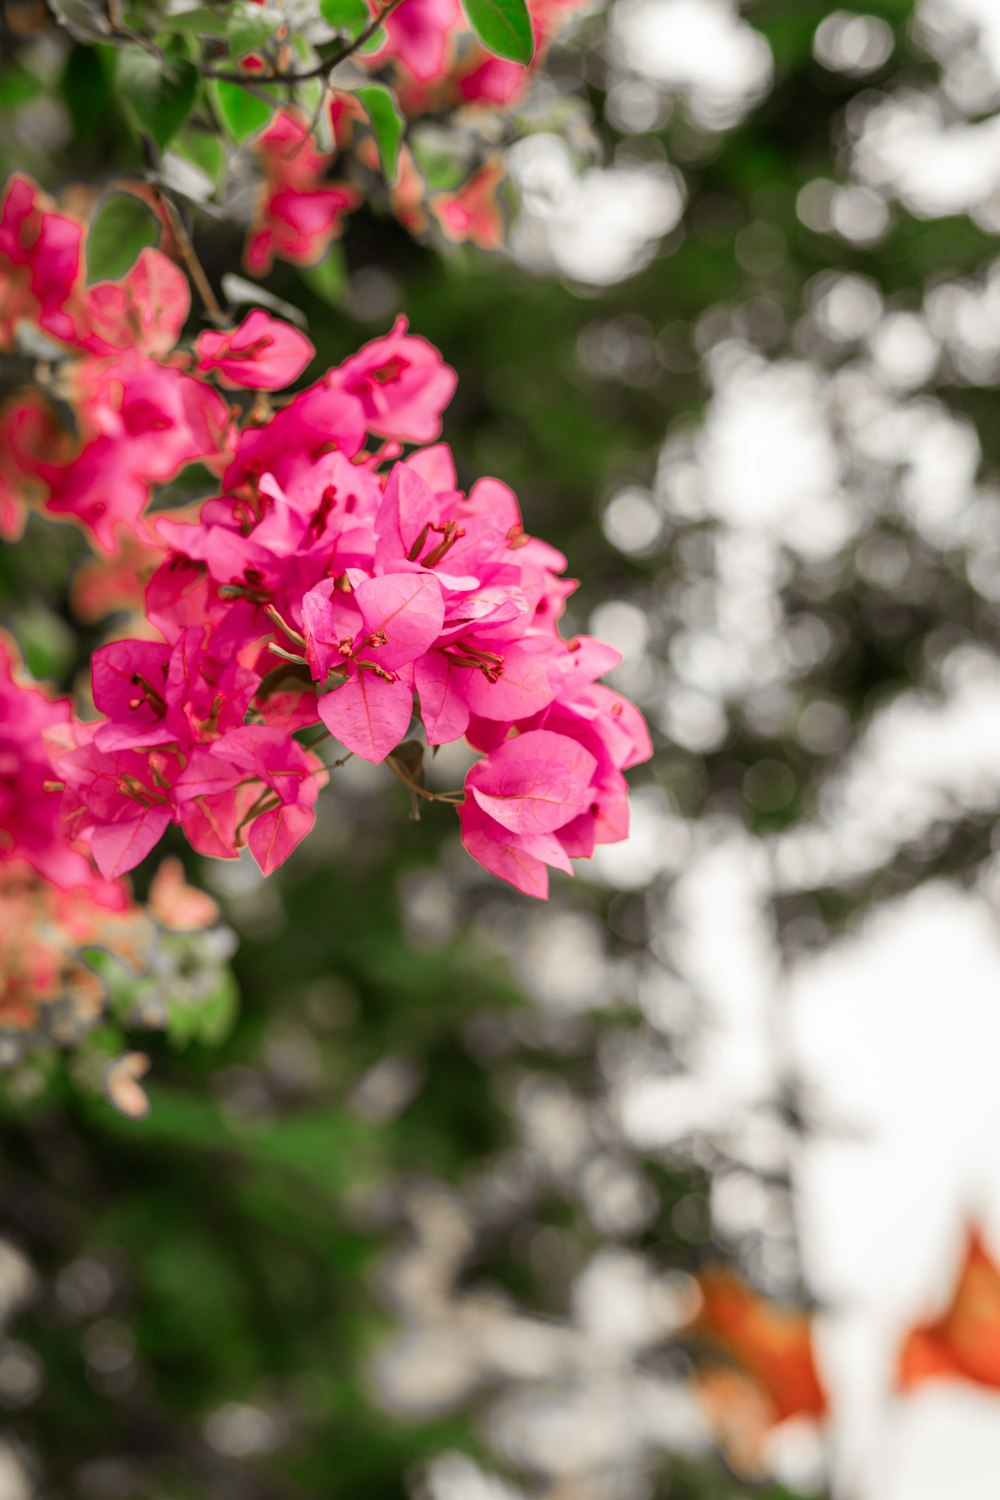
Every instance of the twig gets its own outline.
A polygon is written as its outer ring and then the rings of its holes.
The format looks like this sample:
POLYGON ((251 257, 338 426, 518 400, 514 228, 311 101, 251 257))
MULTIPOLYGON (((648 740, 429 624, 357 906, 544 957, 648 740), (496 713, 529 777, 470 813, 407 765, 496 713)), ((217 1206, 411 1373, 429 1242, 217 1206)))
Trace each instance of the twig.
POLYGON ((260 84, 305 82, 317 78, 328 78, 333 71, 368 42, 403 1, 389 0, 387 4, 380 13, 367 24, 358 35, 343 47, 337 54, 306 70, 292 73, 275 70, 266 75, 258 74, 249 76, 230 70, 201 69, 202 76, 216 80, 243 85, 253 82, 260 84))
POLYGON ((412 780, 394 756, 390 754, 385 759, 385 764, 390 770, 412 793, 429 801, 446 803, 453 806, 458 805, 464 800, 464 793, 460 791, 450 792, 433 792, 421 786, 412 780))
POLYGON ((155 185, 182 258, 210 319, 217 324, 223 325, 230 321, 224 313, 198 257, 190 236, 183 222, 180 212, 167 189, 161 181, 155 185))

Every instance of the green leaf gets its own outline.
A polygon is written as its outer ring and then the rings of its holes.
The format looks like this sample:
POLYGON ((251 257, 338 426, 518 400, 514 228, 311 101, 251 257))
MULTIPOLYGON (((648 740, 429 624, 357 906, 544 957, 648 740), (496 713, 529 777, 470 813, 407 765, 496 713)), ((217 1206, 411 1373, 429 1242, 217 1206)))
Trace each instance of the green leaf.
POLYGON ((227 28, 225 19, 206 6, 195 7, 161 17, 158 23, 160 30, 168 32, 220 37, 225 36, 227 28))
POLYGON ((282 17, 269 8, 238 3, 230 9, 227 31, 230 56, 234 63, 251 54, 259 54, 269 45, 282 21, 282 17))
POLYGON ((354 92, 368 114, 377 142, 384 176, 390 184, 395 180, 399 147, 403 135, 404 123, 392 95, 388 89, 377 83, 357 88, 354 92))
POLYGON ((100 55, 101 49, 77 43, 69 53, 62 79, 62 94, 77 136, 99 133, 113 107, 112 80, 100 55))
POLYGON ((386 33, 385 28, 380 26, 358 49, 359 55, 367 55, 377 52, 385 45, 386 39, 386 33))
POLYGON ((223 972, 216 987, 206 996, 169 997, 166 1001, 168 1039, 175 1048, 182 1049, 195 1040, 211 1046, 221 1044, 231 1029, 238 1011, 239 992, 233 974, 228 970, 223 972))
POLYGON ((497 55, 521 64, 529 64, 534 54, 534 36, 530 17, 525 0, 462 0, 466 15, 473 30, 484 46, 497 55))
POLYGON ((159 226, 155 217, 138 197, 125 193, 112 195, 105 199, 91 223, 86 244, 87 275, 90 282, 119 278, 127 271, 143 248, 156 244, 159 236, 159 226))
POLYGON ((128 46, 120 55, 116 71, 116 84, 118 93, 138 131, 151 137, 160 149, 164 149, 186 120, 194 104, 199 80, 197 68, 187 57, 173 56, 161 59, 150 54, 137 46, 128 46))
POLYGON ((273 113, 274 106, 239 85, 211 79, 208 84, 208 92, 219 120, 230 139, 239 144, 260 132, 269 122, 273 113))
POLYGON ((222 276, 221 288, 226 301, 232 306, 248 305, 266 307, 278 315, 302 328, 307 328, 307 319, 302 310, 254 282, 232 273, 226 273, 222 276))
POLYGON ((226 160, 226 148, 216 134, 203 130, 188 127, 177 136, 172 145, 172 150, 199 168, 213 184, 217 186, 222 177, 226 160))
POLYGON ((342 247, 334 243, 330 248, 322 261, 313 267, 300 268, 299 275, 313 294, 330 306, 338 307, 348 286, 348 275, 346 261, 342 247))
POLYGON ((416 165, 432 191, 455 189, 469 176, 469 164, 466 143, 453 132, 434 126, 424 126, 413 133, 409 143, 416 165))
POLYGON ((370 14, 364 0, 320 0, 319 10, 322 18, 333 30, 353 36, 357 35, 369 21, 370 14))
POLYGON ((76 40, 86 42, 102 41, 111 34, 111 25, 97 0, 52 0, 51 8, 58 22, 62 24, 76 40))
POLYGON ((20 611, 13 623, 17 631, 17 639, 26 664, 33 677, 43 679, 62 675, 72 663, 72 634, 63 620, 39 602, 20 611))
POLYGON ((37 97, 43 90, 43 84, 37 76, 25 68, 15 59, 4 71, 2 96, 0 106, 5 111, 12 110, 24 103, 37 97))

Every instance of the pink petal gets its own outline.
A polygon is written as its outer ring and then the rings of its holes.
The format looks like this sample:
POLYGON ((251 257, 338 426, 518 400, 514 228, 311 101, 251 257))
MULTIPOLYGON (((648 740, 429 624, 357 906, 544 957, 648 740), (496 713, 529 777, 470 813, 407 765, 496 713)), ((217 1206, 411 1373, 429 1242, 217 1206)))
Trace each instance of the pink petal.
POLYGON ((272 317, 261 309, 254 309, 235 330, 229 333, 206 331, 199 335, 195 345, 199 369, 205 372, 217 371, 224 384, 251 390, 275 390, 294 382, 315 355, 315 348, 307 337, 291 325, 272 317))
POLYGON ((432 646, 440 634, 444 617, 444 605, 440 585, 431 574, 394 573, 363 582, 354 594, 362 615, 362 628, 368 638, 355 646, 360 657, 373 659, 386 670, 393 671, 414 660, 432 646))
POLYGON ((404 462, 407 468, 420 475, 435 494, 456 491, 457 481, 454 461, 450 448, 443 442, 430 445, 411 454, 404 462))
POLYGON ((495 682, 489 681, 485 674, 474 669, 470 669, 467 693, 470 710, 485 718, 513 722, 530 717, 548 705, 555 696, 556 689, 553 685, 546 656, 532 650, 525 645, 515 645, 501 648, 504 659, 503 675, 495 682))
POLYGON ((94 826, 90 834, 89 843, 101 875, 108 880, 116 879, 135 867, 156 845, 170 823, 171 815, 167 808, 155 807, 140 811, 138 817, 94 826))
POLYGON ((315 815, 311 808, 290 804, 261 815, 252 823, 247 839, 247 844, 254 859, 265 876, 270 874, 287 859, 301 841, 311 830, 315 822, 315 815))
MULTIPOLYGON (((493 874, 513 885, 525 894, 541 899, 548 897, 548 873, 546 859, 532 848, 532 843, 498 826, 470 797, 459 810, 463 845, 472 858, 493 874)), ((560 859, 565 862, 565 855, 559 850, 560 859)), ((556 843, 550 834, 546 837, 556 843)))
POLYGON ((470 715, 465 695, 461 690, 469 670, 458 667, 441 652, 432 651, 418 658, 414 665, 414 680, 420 703, 421 716, 428 744, 433 746, 452 742, 462 737, 468 726, 470 715))
POLYGON ((161 698, 165 698, 170 648, 160 643, 140 640, 126 640, 112 643, 98 649, 91 658, 92 687, 95 706, 99 711, 120 724, 138 727, 157 725, 163 717, 163 710, 156 707, 146 692, 144 682, 161 698))
POLYGON ((375 559, 377 566, 384 567, 398 559, 407 558, 425 525, 438 520, 438 507, 435 495, 428 483, 410 463, 397 463, 389 473, 382 501, 375 519, 377 541, 375 559))
POLYGON ((360 671, 339 688, 319 699, 318 710, 323 723, 344 746, 363 758, 376 763, 385 759, 405 735, 412 715, 412 691, 404 681, 398 678, 390 682, 372 672, 360 671))
POLYGON ((339 650, 342 642, 352 643, 360 627, 360 613, 353 595, 347 595, 337 588, 334 580, 326 579, 304 594, 302 602, 303 629, 306 639, 306 652, 314 680, 322 682, 332 668, 344 668, 346 656, 339 650))
POLYGON ((591 801, 591 782, 598 765, 594 755, 567 737, 545 730, 534 730, 503 743, 489 758, 471 769, 467 784, 480 807, 505 828, 520 834, 549 833, 571 821, 587 808, 591 801))

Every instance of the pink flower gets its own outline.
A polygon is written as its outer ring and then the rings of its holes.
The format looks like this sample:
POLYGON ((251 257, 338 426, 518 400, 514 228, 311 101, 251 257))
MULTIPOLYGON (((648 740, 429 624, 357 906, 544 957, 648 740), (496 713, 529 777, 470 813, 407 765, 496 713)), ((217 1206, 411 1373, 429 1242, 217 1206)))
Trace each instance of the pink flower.
POLYGON ((257 213, 243 252, 247 270, 256 276, 268 272, 275 257, 300 265, 316 264, 331 241, 340 234, 342 217, 362 201, 359 191, 348 183, 327 184, 324 174, 332 159, 317 151, 305 122, 287 110, 279 111, 254 143, 266 177, 259 194, 257 213))
POLYGON ((468 101, 507 107, 514 101, 524 88, 530 76, 530 71, 527 67, 489 53, 481 48, 476 48, 473 54, 476 60, 474 67, 459 78, 458 85, 461 96, 468 101))
POLYGON ((134 528, 148 502, 151 484, 170 481, 190 462, 218 463, 226 452, 229 412, 218 391, 177 369, 151 360, 128 361, 123 365, 103 363, 95 388, 82 408, 99 432, 68 464, 40 463, 37 473, 50 489, 45 504, 50 513, 69 516, 90 529, 105 552, 115 552, 119 527, 134 528))
MULTIPOLYGON (((405 0, 385 22, 386 43, 377 56, 394 58, 402 64, 416 80, 427 83, 441 77, 447 69, 451 44, 451 35, 463 20, 459 0, 405 0)), ((373 14, 378 12, 373 5, 373 14)))
POLYGON ((527 894, 543 898, 548 894, 547 866, 552 865, 572 874, 569 858, 556 833, 583 813, 588 806, 597 762, 591 753, 566 736, 543 730, 534 730, 505 741, 489 757, 473 766, 466 779, 466 799, 460 811, 463 846, 481 865, 527 894))
POLYGON ((55 766, 65 785, 62 813, 68 836, 81 839, 89 846, 101 874, 108 880, 116 879, 136 866, 155 846, 172 820, 171 783, 180 769, 177 757, 165 752, 140 753, 130 749, 102 752, 93 741, 97 726, 77 724, 67 747, 53 756, 55 766))
POLYGON ((0 345, 10 346, 19 322, 29 319, 55 338, 71 343, 77 337, 80 314, 79 293, 83 228, 78 222, 44 207, 46 200, 32 181, 16 173, 9 181, 0 206, 0 345))
POLYGON ((460 242, 471 242, 485 249, 495 249, 503 242, 504 234, 503 216, 497 194, 507 175, 501 162, 493 161, 485 164, 453 193, 435 195, 430 206, 449 239, 460 242))
POLYGON ((181 820, 189 838, 202 852, 225 858, 235 857, 244 840, 243 827, 250 825, 244 841, 265 876, 282 864, 315 823, 313 807, 327 775, 321 763, 282 730, 255 726, 233 729, 210 747, 197 749, 176 786, 181 820))
POLYGON ((64 889, 93 885, 93 872, 84 855, 69 845, 60 826, 60 792, 51 785, 56 775, 44 735, 69 724, 72 709, 67 699, 51 699, 44 691, 21 680, 19 659, 13 645, 0 634, 0 861, 25 860, 44 878, 64 889))
POLYGON ((347 748, 366 759, 378 762, 391 752, 404 736, 412 715, 412 673, 409 666, 435 643, 443 622, 444 605, 439 582, 427 573, 397 573, 359 581, 352 600, 360 618, 357 633, 337 639, 343 614, 327 589, 313 590, 302 603, 308 649, 317 674, 322 680, 331 669, 347 672, 347 682, 319 700, 319 714, 324 724, 347 748))
POLYGON ((315 354, 314 346, 299 330, 259 309, 254 309, 233 333, 203 332, 195 342, 199 370, 205 373, 217 372, 222 384, 254 390, 277 390, 295 381, 315 354))
POLYGON ((408 334, 407 319, 400 317, 389 334, 372 341, 341 365, 335 376, 342 389, 359 401, 370 431, 406 442, 430 442, 440 434, 441 414, 452 398, 457 382, 455 371, 443 362, 437 350, 422 338, 408 334))
POLYGON ((546 730, 534 730, 505 741, 490 757, 478 763, 468 773, 466 785, 479 807, 507 831, 519 834, 551 833, 573 819, 584 809, 593 775, 597 768, 596 758, 572 739, 546 730))
POLYGON ((228 729, 241 725, 260 678, 232 656, 213 656, 205 647, 206 629, 194 625, 181 631, 172 646, 145 640, 124 640, 101 647, 92 657, 92 686, 95 705, 108 720, 97 728, 93 741, 100 750, 110 750, 175 745, 187 750, 194 742, 212 740, 228 729))
POLYGON ((527 67, 496 56, 477 45, 470 52, 471 65, 458 80, 460 94, 466 100, 501 106, 509 106, 517 99, 544 58, 549 45, 569 14, 580 7, 584 0, 529 0, 535 43, 535 53, 531 64, 527 67))
POLYGON ((146 247, 120 281, 102 282, 88 288, 86 298, 88 330, 81 341, 83 347, 94 354, 112 354, 128 351, 159 357, 168 355, 175 348, 190 311, 190 293, 186 275, 158 250, 146 247))
POLYGON ((50 407, 42 400, 28 396, 16 397, 0 410, 0 537, 7 541, 18 540, 24 528, 30 500, 44 498, 45 487, 38 473, 39 467, 46 458, 50 459, 70 447, 69 435, 60 430, 50 407))
MULTIPOLYGON (((224 497, 205 503, 196 522, 158 521, 157 534, 191 559, 204 563, 215 586, 209 589, 213 603, 201 587, 191 617, 233 614, 232 597, 241 600, 243 638, 274 633, 273 620, 264 613, 270 607, 297 630, 302 624, 303 602, 310 589, 327 578, 335 550, 342 569, 371 560, 372 522, 380 497, 377 479, 365 466, 350 463, 340 452, 323 454, 315 463, 289 468, 290 484, 286 492, 268 472, 258 482, 255 507, 224 497)), ((176 560, 164 566, 154 581, 170 589, 178 580, 176 560)), ((164 614, 157 599, 156 622, 166 635, 173 629, 173 608, 164 614)), ((279 632, 277 641, 287 650, 293 641, 279 632)), ((197 586, 195 578, 187 577, 181 587, 197 586)))
POLYGON ((284 489, 289 489, 297 482, 309 484, 318 462, 335 448, 350 459, 359 453, 365 439, 365 416, 360 402, 346 392, 336 379, 337 371, 296 394, 265 426, 245 428, 239 435, 233 461, 222 477, 226 490, 232 494, 269 472, 284 489))

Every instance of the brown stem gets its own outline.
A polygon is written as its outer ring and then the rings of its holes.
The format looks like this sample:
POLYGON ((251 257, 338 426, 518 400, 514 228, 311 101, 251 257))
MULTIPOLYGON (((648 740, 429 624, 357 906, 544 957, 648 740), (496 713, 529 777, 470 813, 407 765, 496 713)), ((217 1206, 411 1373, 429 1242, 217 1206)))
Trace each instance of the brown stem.
POLYGON ((117 35, 136 44, 151 55, 163 60, 164 54, 162 50, 148 38, 136 32, 122 20, 120 8, 120 0, 108 0, 108 21, 112 32, 117 35))
POLYGON ((443 802, 456 805, 455 798, 464 799, 464 793, 458 791, 438 793, 429 790, 419 785, 411 779, 394 756, 390 754, 385 759, 385 763, 388 768, 413 794, 432 802, 443 802))
POLYGON ((185 265, 211 320, 218 324, 224 324, 228 321, 200 262, 181 215, 169 192, 162 183, 157 183, 157 190, 172 232, 185 265))

